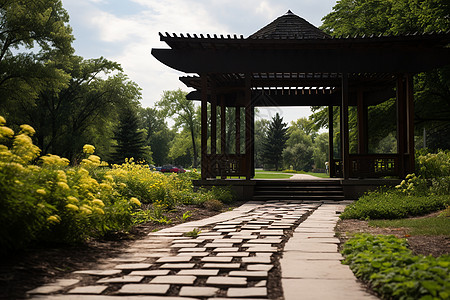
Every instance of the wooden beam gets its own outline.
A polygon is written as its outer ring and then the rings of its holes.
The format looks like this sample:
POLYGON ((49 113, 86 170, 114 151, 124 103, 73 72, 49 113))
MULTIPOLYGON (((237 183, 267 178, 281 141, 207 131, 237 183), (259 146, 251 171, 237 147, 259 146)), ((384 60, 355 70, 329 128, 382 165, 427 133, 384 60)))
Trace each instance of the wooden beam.
MULTIPOLYGON (((225 155, 227 151, 226 150, 226 111, 225 101, 223 95, 222 95, 220 103, 221 115, 220 123, 221 129, 221 154, 224 155, 225 155)), ((223 174, 223 170, 221 170, 221 177, 222 179, 226 179, 226 176, 227 175, 223 174)))
POLYGON ((240 108, 241 107, 237 106, 235 108, 235 133, 236 131, 235 138, 235 154, 240 154, 241 150, 241 121, 240 108))
POLYGON ((208 167, 209 163, 207 159, 207 122, 207 97, 208 87, 207 89, 208 82, 207 75, 203 73, 201 77, 202 79, 202 88, 201 111, 201 171, 202 169, 201 176, 204 181, 209 176, 208 167))
POLYGON ((216 154, 217 152, 217 96, 218 95, 214 94, 213 95, 211 103, 211 154, 216 154))
POLYGON ((314 48, 308 47, 301 49, 271 49, 265 46, 258 49, 233 48, 215 49, 152 49, 152 55, 161 62, 174 69, 188 73, 228 73, 277 72, 286 73, 299 71, 313 73, 329 72, 342 73, 413 73, 430 70, 450 63, 450 49, 443 48, 412 47, 403 47, 393 48, 389 46, 381 47, 372 47, 368 45, 363 48, 338 47, 334 48, 326 46, 322 48, 314 48))
POLYGON ((413 81, 413 77, 411 74, 407 74, 406 77, 406 121, 407 141, 408 165, 407 169, 408 173, 415 173, 415 153, 414 130, 414 100, 413 81))
POLYGON ((404 79, 403 75, 398 75, 397 82, 397 94, 396 98, 397 120, 397 152, 399 156, 399 173, 401 177, 405 177, 407 172, 405 166, 406 141, 406 132, 405 128, 406 120, 406 100, 404 79))
POLYGON ((329 132, 329 154, 328 165, 328 169, 330 176, 330 177, 334 177, 335 171, 334 150, 333 138, 334 134, 334 129, 333 106, 328 106, 328 112, 329 132))
POLYGON ((342 93, 341 116, 341 134, 342 144, 341 148, 342 156, 342 160, 343 178, 348 179, 350 175, 349 147, 349 136, 348 113, 348 74, 343 72, 342 77, 342 93))
POLYGON ((246 102, 245 111, 245 154, 246 180, 251 180, 254 170, 252 170, 254 152, 253 143, 253 136, 254 132, 253 125, 253 115, 252 110, 253 110, 251 94, 251 80, 249 74, 246 74, 245 83, 246 81, 245 98, 245 104, 246 102))
POLYGON ((358 134, 358 154, 368 154, 368 127, 367 129, 368 119, 367 106, 364 102, 364 98, 363 91, 359 89, 357 96, 357 112, 358 134))

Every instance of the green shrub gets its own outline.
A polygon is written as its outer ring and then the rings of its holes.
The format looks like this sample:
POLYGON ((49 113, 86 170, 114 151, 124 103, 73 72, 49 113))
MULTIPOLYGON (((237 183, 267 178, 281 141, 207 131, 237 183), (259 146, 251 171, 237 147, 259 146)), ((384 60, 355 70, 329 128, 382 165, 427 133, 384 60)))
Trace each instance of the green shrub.
POLYGON ((450 151, 440 151, 437 153, 428 153, 423 155, 419 155, 416 160, 417 162, 417 169, 420 175, 424 178, 433 178, 444 177, 449 176, 450 172, 450 151))
POLYGON ((394 219, 405 218, 411 216, 418 216, 443 209, 450 204, 450 195, 413 196, 403 195, 391 190, 389 191, 380 191, 368 193, 355 202, 346 207, 344 211, 339 217, 343 219, 394 219))
POLYGON ((203 203, 203 206, 207 209, 213 211, 221 211, 223 208, 223 204, 221 201, 214 199, 209 199, 203 203))
POLYGON ((111 230, 126 230, 131 226, 132 222, 131 212, 140 205, 139 199, 132 197, 125 197, 117 193, 115 183, 107 180, 98 181, 91 176, 92 171, 103 165, 98 156, 93 155, 94 147, 87 144, 83 149, 86 157, 78 167, 69 167, 67 159, 54 155, 46 155, 38 158, 40 150, 32 142, 31 137, 34 133, 34 129, 27 125, 22 125, 19 133, 15 135, 12 130, 5 126, 6 121, 0 116, 0 194, 2 198, 0 202, 0 249, 5 252, 10 250, 24 247, 34 240, 48 240, 71 243, 81 241, 91 236, 100 236, 111 230), (39 165, 32 164, 33 161, 38 161, 39 165))
POLYGON ((375 236, 368 234, 358 234, 344 244, 342 252, 345 257, 343 263, 348 265, 357 277, 369 283, 373 290, 380 294, 383 299, 448 299, 450 296, 450 256, 446 255, 436 258, 430 256, 426 257, 422 256, 414 256, 407 246, 406 240, 388 236, 381 235, 375 236))
POLYGON ((211 193, 213 198, 218 200, 224 203, 228 204, 233 202, 234 200, 234 196, 230 186, 224 187, 219 187, 213 186, 211 189, 211 193))

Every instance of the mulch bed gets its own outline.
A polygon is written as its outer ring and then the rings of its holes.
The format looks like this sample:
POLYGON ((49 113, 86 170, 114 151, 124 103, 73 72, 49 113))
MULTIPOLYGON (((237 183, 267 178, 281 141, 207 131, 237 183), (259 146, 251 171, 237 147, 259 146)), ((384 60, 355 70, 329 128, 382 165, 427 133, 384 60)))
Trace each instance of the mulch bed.
MULTIPOLYGON (((191 221, 203 219, 220 213, 220 211, 214 211, 196 206, 181 205, 183 206, 177 206, 175 210, 164 214, 173 222, 170 224, 159 224, 151 222, 134 227, 130 232, 123 232, 110 235, 102 239, 94 239, 87 241, 83 244, 74 246, 58 244, 35 244, 28 247, 27 249, 10 254, 0 259, 0 299, 17 299, 26 298, 26 291, 30 290, 47 283, 53 282, 55 278, 60 278, 67 274, 80 269, 84 269, 93 268, 99 260, 119 255, 126 248, 135 240, 142 238, 152 231, 158 230, 176 225, 182 223, 182 216, 186 211, 190 211, 193 215, 186 221, 191 221)), ((232 205, 225 205, 224 210, 240 206, 243 202, 237 202, 232 205)))

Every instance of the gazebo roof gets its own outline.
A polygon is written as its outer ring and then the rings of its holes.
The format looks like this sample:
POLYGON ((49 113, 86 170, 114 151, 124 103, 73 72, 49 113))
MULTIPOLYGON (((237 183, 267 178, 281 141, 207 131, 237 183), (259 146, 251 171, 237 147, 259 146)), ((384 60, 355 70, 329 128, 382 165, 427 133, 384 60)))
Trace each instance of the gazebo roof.
POLYGON ((250 39, 319 39, 330 38, 330 36, 319 29, 304 19, 296 15, 289 10, 285 15, 279 17, 275 20, 269 24, 248 37, 250 39))

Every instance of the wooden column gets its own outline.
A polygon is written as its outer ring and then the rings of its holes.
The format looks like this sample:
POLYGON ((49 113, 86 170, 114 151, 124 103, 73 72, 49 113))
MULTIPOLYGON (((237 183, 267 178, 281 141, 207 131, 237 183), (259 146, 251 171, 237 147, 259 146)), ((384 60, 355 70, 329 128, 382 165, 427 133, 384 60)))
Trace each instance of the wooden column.
POLYGON ((406 118, 405 114, 406 108, 406 103, 405 97, 406 99, 404 84, 404 80, 403 75, 398 75, 397 80, 397 87, 396 104, 397 114, 397 152, 399 157, 398 168, 399 174, 401 178, 406 176, 405 162, 406 142, 406 129, 405 131, 406 118))
POLYGON ((341 115, 341 138, 342 144, 341 148, 342 158, 342 164, 343 178, 348 180, 350 173, 349 148, 349 136, 348 113, 348 74, 343 72, 342 77, 342 92, 341 115))
POLYGON ((359 89, 357 96, 357 112, 358 134, 358 154, 367 154, 368 152, 368 110, 367 105, 365 105, 363 95, 363 91, 359 89))
MULTIPOLYGON (((226 153, 226 111, 225 98, 223 95, 221 98, 221 145, 221 150, 222 158, 224 158, 224 156, 226 153)), ((221 177, 222 179, 226 179, 226 173, 225 175, 222 169, 221 172, 221 177)))
POLYGON ((245 110, 245 154, 246 180, 251 180, 254 170, 252 170, 253 164, 254 149, 253 146, 253 136, 254 132, 253 125, 253 107, 251 101, 251 83, 250 74, 246 74, 245 79, 245 105, 246 103, 245 110))
POLYGON ((207 123, 208 125, 207 118, 207 92, 208 94, 207 85, 207 75, 202 73, 201 78, 201 135, 201 178, 204 180, 209 177, 208 170, 208 163, 207 156, 207 123))
POLYGON ((241 107, 237 106, 235 108, 235 133, 236 131, 235 138, 235 154, 240 154, 241 142, 241 125, 240 112, 240 108, 241 107))
POLYGON ((334 130, 333 125, 334 127, 333 110, 333 106, 328 106, 328 111, 329 131, 329 154, 328 165, 328 169, 330 176, 331 177, 335 177, 335 171, 334 152, 334 146, 333 142, 334 130))
POLYGON ((415 153, 414 130, 414 100, 413 81, 413 77, 411 74, 407 74, 406 77, 406 130, 407 140, 406 142, 407 146, 408 160, 408 164, 407 173, 415 173, 415 153))
POLYGON ((217 95, 214 94, 211 101, 211 154, 216 154, 217 152, 217 95))

